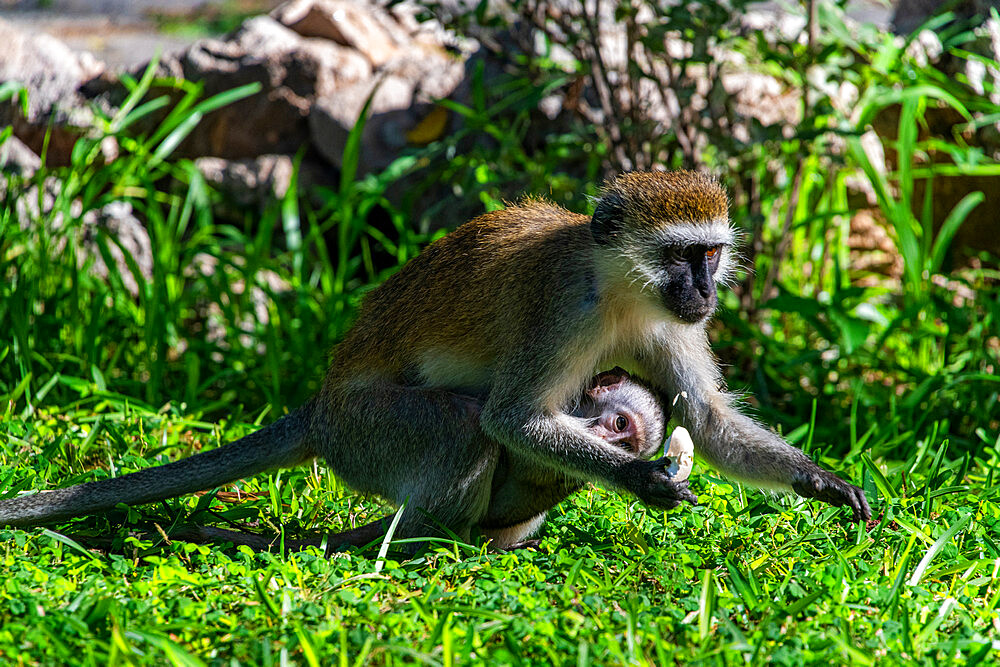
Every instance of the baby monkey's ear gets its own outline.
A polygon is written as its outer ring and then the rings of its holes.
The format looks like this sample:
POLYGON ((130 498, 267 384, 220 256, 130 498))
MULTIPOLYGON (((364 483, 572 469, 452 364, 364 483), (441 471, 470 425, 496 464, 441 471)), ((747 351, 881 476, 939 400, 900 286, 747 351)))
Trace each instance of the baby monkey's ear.
POLYGON ((624 383, 630 380, 629 374, 623 369, 617 366, 609 371, 601 372, 593 378, 587 392, 593 396, 597 395, 604 391, 617 388, 624 383))

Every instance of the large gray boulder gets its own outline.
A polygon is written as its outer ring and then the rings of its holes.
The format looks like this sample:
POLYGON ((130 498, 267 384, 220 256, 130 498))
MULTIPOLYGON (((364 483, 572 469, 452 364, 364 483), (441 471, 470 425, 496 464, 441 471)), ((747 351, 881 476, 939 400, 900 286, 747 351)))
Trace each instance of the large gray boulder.
POLYGON ((338 88, 372 77, 372 68, 364 57, 351 49, 328 40, 303 37, 268 16, 258 16, 247 21, 227 39, 201 39, 184 52, 165 57, 159 64, 159 74, 201 83, 206 97, 255 81, 262 86, 259 92, 208 114, 181 145, 176 154, 189 157, 212 156, 231 159, 246 159, 265 154, 294 153, 309 141, 308 115, 317 98, 334 93, 338 88))

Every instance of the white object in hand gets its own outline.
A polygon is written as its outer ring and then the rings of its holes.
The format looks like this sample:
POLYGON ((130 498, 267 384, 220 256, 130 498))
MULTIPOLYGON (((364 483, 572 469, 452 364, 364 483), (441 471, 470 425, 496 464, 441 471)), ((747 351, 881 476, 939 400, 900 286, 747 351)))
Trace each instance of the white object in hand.
POLYGON ((694 447, 690 434, 686 428, 678 426, 673 431, 664 448, 664 456, 671 458, 670 464, 666 466, 665 471, 671 478, 671 480, 677 482, 686 480, 690 475, 694 460, 694 447))

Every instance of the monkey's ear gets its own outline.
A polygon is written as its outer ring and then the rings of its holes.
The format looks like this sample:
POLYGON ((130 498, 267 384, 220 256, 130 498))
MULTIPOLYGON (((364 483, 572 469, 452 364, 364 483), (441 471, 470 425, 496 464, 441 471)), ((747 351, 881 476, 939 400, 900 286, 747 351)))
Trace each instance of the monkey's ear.
POLYGON ((620 194, 615 192, 607 192, 598 202, 590 225, 593 237, 599 245, 606 245, 610 244, 623 227, 624 201, 620 194))
POLYGON ((617 366, 611 370, 599 373, 592 381, 589 391, 594 394, 617 387, 630 379, 629 374, 623 369, 617 366))

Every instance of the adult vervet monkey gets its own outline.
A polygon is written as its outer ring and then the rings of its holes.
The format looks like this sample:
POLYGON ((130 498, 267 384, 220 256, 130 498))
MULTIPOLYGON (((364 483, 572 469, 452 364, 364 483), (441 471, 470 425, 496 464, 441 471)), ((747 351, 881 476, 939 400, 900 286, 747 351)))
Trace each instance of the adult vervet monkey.
MULTIPOLYGON (((367 297, 355 325, 335 350, 321 391, 298 411, 243 440, 191 459, 224 463, 229 473, 220 483, 273 466, 292 465, 320 455, 349 486, 399 502, 429 492, 416 471, 442 469, 452 464, 449 443, 458 440, 470 406, 462 394, 484 397, 479 423, 484 433, 503 447, 513 466, 557 471, 574 479, 601 481, 631 492, 651 506, 670 508, 694 498, 685 484, 672 481, 662 459, 647 461, 602 440, 566 410, 599 369, 620 366, 646 379, 658 393, 677 398, 675 413, 692 435, 697 453, 723 474, 759 487, 784 490, 851 508, 855 521, 871 517, 863 491, 824 470, 779 436, 733 408, 708 344, 705 322, 717 306, 716 286, 730 272, 735 234, 728 221, 726 192, 711 178, 693 171, 629 173, 608 182, 591 218, 536 200, 478 217, 433 244, 367 297)), ((420 531, 421 513, 411 511, 400 527, 402 536, 420 531)), ((30 523, 9 513, 0 504, 0 523, 30 523)))
POLYGON ((705 322, 717 306, 716 286, 730 272, 735 234, 728 221, 726 192, 715 180, 697 172, 629 173, 607 182, 592 218, 535 200, 475 218, 430 246, 366 299, 356 325, 336 349, 311 422, 317 450, 349 485, 397 498, 409 492, 405 465, 392 462, 402 452, 404 460, 444 457, 453 410, 445 390, 485 395, 480 427, 523 465, 553 468, 577 478, 603 481, 633 493, 649 505, 669 508, 693 497, 664 474, 664 461, 639 460, 587 433, 579 421, 560 408, 578 394, 597 369, 619 366, 645 379, 666 396, 679 396, 675 409, 681 423, 691 432, 698 455, 726 475, 762 488, 786 490, 851 508, 855 520, 871 518, 863 491, 824 470, 777 435, 734 409, 731 397, 720 390, 721 377, 708 344, 705 322), (369 446, 357 452, 363 433, 369 446), (436 429, 417 428, 417 424, 438 424, 436 429), (394 443, 392 433, 406 433, 394 443))

